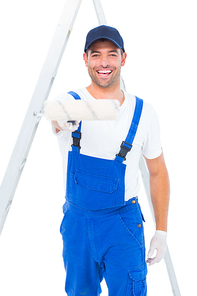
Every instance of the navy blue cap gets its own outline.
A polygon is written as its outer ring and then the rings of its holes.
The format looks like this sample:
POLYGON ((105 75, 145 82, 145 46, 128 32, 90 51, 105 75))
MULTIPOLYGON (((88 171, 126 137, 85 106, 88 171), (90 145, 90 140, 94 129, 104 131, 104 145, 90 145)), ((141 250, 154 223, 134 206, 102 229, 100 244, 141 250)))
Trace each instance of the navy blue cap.
POLYGON ((124 42, 118 30, 112 27, 104 25, 101 25, 89 31, 89 33, 87 34, 85 46, 84 50, 86 53, 86 51, 90 46, 91 44, 97 40, 104 38, 109 40, 116 44, 117 46, 125 52, 124 47, 124 42))

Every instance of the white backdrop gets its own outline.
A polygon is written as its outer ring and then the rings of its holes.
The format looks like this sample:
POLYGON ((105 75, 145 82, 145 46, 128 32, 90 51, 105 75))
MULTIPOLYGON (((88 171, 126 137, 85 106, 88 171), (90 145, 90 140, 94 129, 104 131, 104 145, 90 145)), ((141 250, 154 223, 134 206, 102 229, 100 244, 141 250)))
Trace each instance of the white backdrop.
MULTIPOLYGON (((171 182, 171 199, 169 217, 169 228, 168 243, 182 296, 194 295, 196 288, 196 274, 193 269, 197 263, 196 256, 196 168, 197 162, 196 149, 196 108, 197 90, 196 86, 197 76, 197 45, 196 36, 197 22, 195 1, 169 0, 164 1, 152 0, 133 1, 129 0, 101 0, 108 24, 117 28, 123 36, 128 57, 127 62, 122 72, 127 91, 142 98, 153 105, 160 118, 162 143, 171 182)), ((23 296, 64 295, 64 281, 65 275, 61 256, 62 244, 59 228, 62 217, 62 206, 64 202, 64 194, 61 159, 56 139, 52 134, 50 124, 42 119, 37 132, 0 240, 0 295, 5 296, 18 295, 23 296)), ((1 38, 0 57, 0 128, 1 134, 0 157, 0 181, 5 171, 43 64, 65 2, 64 0, 51 0, 17 1, 0 1, 0 34, 1 38)), ((61 93, 88 85, 90 81, 82 57, 86 33, 98 24, 92 1, 83 0, 81 7, 49 98, 53 98, 61 93)), ((148 283, 148 296, 160 296, 173 295, 167 275, 164 262, 149 268, 148 283)), ((139 198, 146 219, 145 228, 147 247, 154 232, 154 227, 143 186, 139 198)), ((107 295, 106 288, 103 283, 103 296, 107 295)))

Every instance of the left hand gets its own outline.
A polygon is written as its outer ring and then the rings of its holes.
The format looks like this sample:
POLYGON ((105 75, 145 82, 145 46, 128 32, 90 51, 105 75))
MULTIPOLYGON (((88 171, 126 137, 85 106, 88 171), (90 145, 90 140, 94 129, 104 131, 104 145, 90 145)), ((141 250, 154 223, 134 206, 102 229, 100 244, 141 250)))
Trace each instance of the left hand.
POLYGON ((165 231, 161 231, 157 230, 151 241, 150 246, 149 252, 148 252, 147 256, 148 258, 146 262, 149 263, 149 266, 159 262, 163 259, 166 253, 167 249, 167 234, 165 231), (157 250, 156 257, 152 258, 151 258, 153 255, 155 250, 157 250))

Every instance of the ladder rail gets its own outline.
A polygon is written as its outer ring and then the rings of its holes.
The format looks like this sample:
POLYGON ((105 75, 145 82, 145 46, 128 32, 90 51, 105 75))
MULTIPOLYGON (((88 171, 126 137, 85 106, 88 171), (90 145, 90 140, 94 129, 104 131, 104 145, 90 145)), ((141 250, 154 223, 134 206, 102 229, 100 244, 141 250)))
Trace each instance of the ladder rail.
POLYGON ((3 179, 0 189, 0 235, 4 225, 13 200, 15 192, 17 187, 32 143, 40 120, 40 117, 36 115, 41 112, 43 108, 43 102, 47 99, 54 81, 57 71, 67 43, 82 0, 72 0, 71 2, 67 1, 65 5, 56 30, 50 47, 36 86, 29 106, 12 154, 3 179))
POLYGON ((105 25, 107 22, 105 16, 100 0, 93 0, 94 5, 97 16, 97 18, 100 26, 101 25, 105 25))

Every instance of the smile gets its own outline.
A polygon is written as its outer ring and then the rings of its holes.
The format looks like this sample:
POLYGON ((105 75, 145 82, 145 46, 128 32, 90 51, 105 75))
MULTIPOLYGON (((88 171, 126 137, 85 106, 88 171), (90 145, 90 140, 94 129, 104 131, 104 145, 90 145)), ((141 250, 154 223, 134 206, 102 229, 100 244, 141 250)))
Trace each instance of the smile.
POLYGON ((98 74, 103 77, 109 76, 112 72, 112 70, 100 70, 96 72, 98 73, 98 74))

